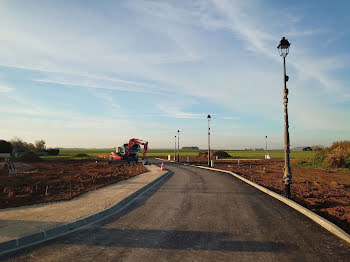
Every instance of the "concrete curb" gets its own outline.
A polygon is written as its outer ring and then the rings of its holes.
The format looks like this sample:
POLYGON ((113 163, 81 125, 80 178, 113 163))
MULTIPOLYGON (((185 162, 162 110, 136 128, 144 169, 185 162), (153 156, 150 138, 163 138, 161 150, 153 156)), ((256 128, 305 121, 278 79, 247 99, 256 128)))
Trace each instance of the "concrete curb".
POLYGON ((27 247, 44 242, 48 240, 56 238, 67 234, 75 231, 86 225, 94 223, 106 218, 118 212, 134 201, 136 197, 144 192, 162 180, 168 177, 172 173, 168 171, 167 172, 144 186, 130 195, 123 199, 119 202, 113 206, 100 212, 90 216, 74 221, 70 222, 45 230, 28 235, 15 239, 3 242, 0 243, 0 255, 27 247))
POLYGON ((258 189, 263 192, 269 195, 286 204, 304 215, 308 217, 321 226, 330 232, 349 243, 350 243, 350 235, 334 224, 306 208, 295 202, 276 193, 245 178, 230 171, 217 169, 208 167, 184 164, 190 166, 209 170, 214 171, 226 173, 230 174, 239 179, 258 189))

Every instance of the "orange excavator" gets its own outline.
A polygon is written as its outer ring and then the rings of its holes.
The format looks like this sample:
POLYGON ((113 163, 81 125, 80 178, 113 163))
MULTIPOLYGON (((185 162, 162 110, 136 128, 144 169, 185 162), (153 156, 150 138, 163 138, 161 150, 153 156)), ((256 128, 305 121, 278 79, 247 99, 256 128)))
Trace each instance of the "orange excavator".
POLYGON ((108 164, 126 162, 129 164, 133 162, 137 163, 139 159, 139 152, 142 144, 144 147, 142 158, 142 163, 146 165, 146 161, 145 159, 147 151, 148 146, 148 142, 147 141, 143 141, 139 139, 131 138, 133 139, 130 139, 129 143, 117 148, 116 152, 111 152, 110 154, 108 164))

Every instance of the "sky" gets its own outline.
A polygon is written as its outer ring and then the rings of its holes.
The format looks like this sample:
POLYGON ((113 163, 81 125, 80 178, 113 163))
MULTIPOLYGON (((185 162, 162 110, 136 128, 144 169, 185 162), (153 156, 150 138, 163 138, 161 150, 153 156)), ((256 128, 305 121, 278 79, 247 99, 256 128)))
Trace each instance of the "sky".
POLYGON ((131 0, 125 1, 47 0, 1 0, 0 5, 0 139, 8 140, 18 136, 29 143, 43 138, 50 147, 110 148, 120 145, 134 137, 149 141, 149 148, 173 148, 176 131, 180 129, 180 146, 196 146, 207 149, 207 115, 211 114, 211 147, 219 149, 264 148, 267 135, 269 148, 283 148, 283 60, 279 55, 277 47, 281 38, 286 37, 292 45, 286 61, 289 95, 289 123, 291 146, 330 145, 333 141, 350 139, 350 32, 349 1, 293 1, 249 0, 157 1, 131 0))

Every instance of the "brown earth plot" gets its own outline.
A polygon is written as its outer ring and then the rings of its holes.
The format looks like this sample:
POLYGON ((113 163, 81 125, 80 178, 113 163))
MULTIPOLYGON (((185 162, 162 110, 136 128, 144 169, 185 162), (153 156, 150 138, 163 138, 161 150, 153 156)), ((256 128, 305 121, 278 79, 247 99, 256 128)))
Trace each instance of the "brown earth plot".
POLYGON ((42 161, 27 163, 15 163, 18 170, 17 174, 8 174, 5 172, 0 172, 0 208, 14 207, 39 203, 71 199, 84 193, 140 174, 148 170, 142 165, 136 165, 132 166, 124 164, 118 165, 108 165, 106 161, 84 160, 57 160, 53 161, 42 161))

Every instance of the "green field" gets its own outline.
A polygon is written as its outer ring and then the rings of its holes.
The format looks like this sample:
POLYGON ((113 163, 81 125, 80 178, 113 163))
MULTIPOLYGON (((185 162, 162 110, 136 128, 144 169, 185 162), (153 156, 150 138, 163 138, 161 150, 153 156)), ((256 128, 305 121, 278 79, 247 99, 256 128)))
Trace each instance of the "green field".
MULTIPOLYGON (((84 157, 74 157, 75 155, 80 154, 86 154, 93 158, 97 157, 97 155, 108 154, 115 149, 61 149, 59 156, 45 156, 41 158, 46 159, 55 159, 59 158, 72 159, 84 159, 84 157)), ((241 159, 263 159, 265 153, 264 151, 244 150, 225 150, 232 158, 241 159)), ((147 157, 162 157, 170 155, 172 156, 174 155, 174 151, 167 149, 149 149, 147 153, 147 157)), ((306 158, 314 156, 317 153, 313 151, 291 151, 291 158, 306 158)), ((197 156, 199 152, 206 152, 206 150, 180 150, 180 156, 197 156)), ((271 158, 284 158, 284 151, 268 151, 271 158)))

